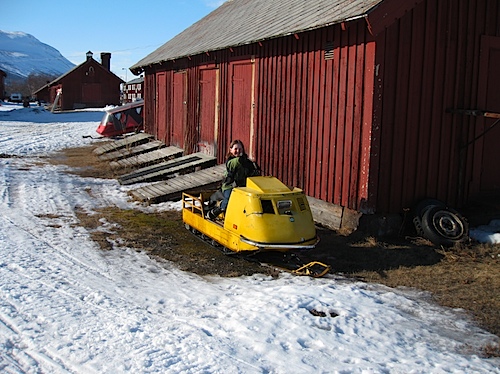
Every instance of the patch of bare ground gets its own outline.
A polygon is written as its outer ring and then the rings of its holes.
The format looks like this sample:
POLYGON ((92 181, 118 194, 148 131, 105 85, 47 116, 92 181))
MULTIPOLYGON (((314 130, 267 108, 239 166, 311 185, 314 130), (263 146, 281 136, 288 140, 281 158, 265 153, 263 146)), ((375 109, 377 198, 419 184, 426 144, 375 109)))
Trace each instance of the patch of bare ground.
POLYGON ((81 211, 76 212, 82 226, 88 229, 94 241, 98 243, 103 250, 112 250, 116 244, 146 251, 152 256, 156 256, 175 263, 179 269, 202 275, 218 275, 226 277, 233 277, 258 273, 264 274, 269 273, 270 269, 255 263, 250 262, 238 257, 228 256, 193 235, 184 228, 181 213, 177 211, 154 213, 146 213, 135 210, 125 210, 112 207, 97 210, 97 214, 89 215, 81 211), (107 228, 103 231, 103 222, 107 228))
MULTIPOLYGON (((331 247, 329 256, 335 271, 362 281, 384 284, 390 287, 409 287, 430 292, 434 300, 444 306, 463 309, 469 312, 482 327, 500 337, 500 264, 500 246, 477 244, 463 244, 450 248, 438 248, 422 239, 386 239, 380 241, 372 237, 360 237, 363 233, 359 233, 353 237, 337 238, 330 234, 323 235, 322 239, 331 247), (330 235, 330 239, 323 238, 330 235)), ((324 251, 318 247, 318 258, 324 257, 324 251)), ((500 354, 500 348, 496 353, 500 354)))
MULTIPOLYGON (((88 177, 108 179, 116 178, 131 171, 129 168, 111 168, 109 162, 100 161, 93 151, 97 146, 82 146, 84 147, 69 148, 55 154, 50 160, 51 163, 56 164, 69 166, 70 170, 68 172, 79 175, 83 177, 88 177)), ((100 143, 101 145, 105 143, 100 143)))
MULTIPOLYGON (((424 239, 403 233, 397 237, 378 239, 359 231, 346 235, 323 228, 317 228, 321 240, 316 249, 300 255, 304 261, 315 259, 331 265, 333 272, 359 281, 379 283, 392 287, 409 287, 429 292, 437 303, 450 308, 461 308, 470 314, 480 326, 500 337, 500 246, 466 243, 450 248, 439 248, 424 239)), ((176 263, 180 269, 200 274, 217 274, 221 276, 237 276, 258 273, 273 273, 269 268, 237 257, 224 255, 218 250, 195 237, 184 228, 180 212, 171 212, 148 214, 133 210, 119 210, 115 208, 107 208, 98 211, 97 215, 90 216, 79 211, 80 223, 89 230, 103 249, 111 249, 114 241, 122 241, 127 246, 147 251, 153 256, 157 256, 176 263), (114 225, 110 232, 101 231, 102 219, 114 225)), ((125 171, 110 170, 108 163, 97 160, 92 151, 96 147, 85 147, 61 151, 52 161, 71 166, 72 172, 88 177, 114 178, 125 171)), ((500 356, 500 347, 496 343, 482 349, 486 357, 500 356)))

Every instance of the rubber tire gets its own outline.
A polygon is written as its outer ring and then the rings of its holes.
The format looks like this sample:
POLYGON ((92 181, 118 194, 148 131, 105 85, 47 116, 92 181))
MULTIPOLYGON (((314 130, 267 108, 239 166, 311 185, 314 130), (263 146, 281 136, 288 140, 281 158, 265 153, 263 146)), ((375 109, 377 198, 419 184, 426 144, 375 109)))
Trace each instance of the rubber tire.
POLYGON ((446 207, 445 203, 437 199, 431 198, 426 198, 419 201, 413 208, 413 216, 412 221, 414 225, 417 235, 421 236, 425 236, 422 227, 422 222, 423 216, 426 211, 436 206, 442 207, 446 207))
POLYGON ((424 236, 436 245, 450 246, 465 241, 468 237, 468 223, 464 217, 460 213, 453 209, 439 206, 434 206, 434 207, 427 209, 423 215, 421 224, 424 236))
POLYGON ((419 217, 421 220, 428 209, 438 206, 441 207, 446 207, 446 204, 442 201, 437 199, 431 198, 426 198, 417 203, 414 208, 414 216, 419 217))

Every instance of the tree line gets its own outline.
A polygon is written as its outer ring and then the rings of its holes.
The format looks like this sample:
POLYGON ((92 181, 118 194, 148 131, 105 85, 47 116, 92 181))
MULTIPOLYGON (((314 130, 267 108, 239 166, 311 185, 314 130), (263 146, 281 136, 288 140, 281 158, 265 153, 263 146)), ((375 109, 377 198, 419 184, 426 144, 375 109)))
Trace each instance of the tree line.
POLYGON ((32 98, 34 97, 33 93, 38 90, 45 85, 50 82, 57 78, 57 76, 45 74, 40 74, 30 73, 26 78, 10 79, 6 79, 5 83, 6 99, 13 93, 20 93, 23 97, 32 98))

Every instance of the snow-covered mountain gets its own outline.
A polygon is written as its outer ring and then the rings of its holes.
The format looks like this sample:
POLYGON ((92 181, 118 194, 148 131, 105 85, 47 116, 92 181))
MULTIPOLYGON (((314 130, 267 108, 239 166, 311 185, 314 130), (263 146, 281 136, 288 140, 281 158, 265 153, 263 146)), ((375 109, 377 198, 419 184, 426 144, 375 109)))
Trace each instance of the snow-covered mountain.
POLYGON ((10 32, 0 30, 0 69, 7 73, 7 79, 21 79, 25 78, 30 74, 42 74, 59 76, 76 66, 60 54, 59 50, 41 42, 32 35, 22 32, 10 32))

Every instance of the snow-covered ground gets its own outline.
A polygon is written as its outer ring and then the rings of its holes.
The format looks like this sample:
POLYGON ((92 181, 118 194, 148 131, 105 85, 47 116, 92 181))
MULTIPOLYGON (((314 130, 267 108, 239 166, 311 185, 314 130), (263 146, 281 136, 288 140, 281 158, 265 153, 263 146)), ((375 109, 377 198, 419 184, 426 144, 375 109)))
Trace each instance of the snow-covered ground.
MULTIPOLYGON (((101 142, 81 135, 93 135, 103 112, 86 111, 54 115, 35 107, 27 108, 0 103, 0 154, 21 157, 1 157, 0 165, 0 372, 11 373, 372 373, 500 373, 500 360, 479 358, 480 347, 496 341, 496 337, 478 328, 460 311, 441 308, 430 302, 424 293, 361 283, 333 275, 318 279, 283 274, 277 279, 258 274, 238 278, 202 277, 180 271, 173 264, 154 260, 121 242, 111 251, 102 251, 78 223, 74 209, 81 209, 91 214, 96 208, 106 206, 141 209, 178 209, 178 203, 144 207, 128 200, 127 190, 115 181, 80 177, 65 173, 66 167, 49 164, 46 157, 60 149, 101 142), (311 309, 326 313, 324 317, 311 315, 311 309)), ((112 224, 102 221, 102 230, 113 230, 112 224)))

